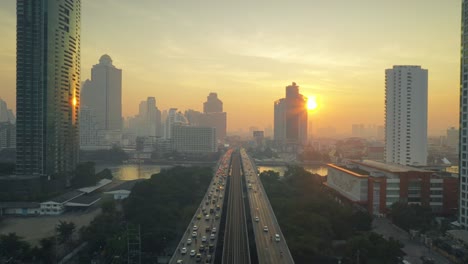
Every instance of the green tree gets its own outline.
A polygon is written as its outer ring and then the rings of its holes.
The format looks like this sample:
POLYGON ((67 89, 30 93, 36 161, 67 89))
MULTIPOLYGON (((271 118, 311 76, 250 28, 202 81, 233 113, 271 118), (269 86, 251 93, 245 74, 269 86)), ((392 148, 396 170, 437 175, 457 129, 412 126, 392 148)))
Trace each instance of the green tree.
POLYGON ((32 255, 33 255, 35 259, 35 263, 54 263, 55 259, 55 241, 54 237, 46 237, 48 238, 44 238, 39 241, 39 247, 35 247, 32 251, 32 255))
POLYGON ((78 188, 80 187, 91 186, 96 184, 98 180, 95 174, 95 163, 93 162, 82 162, 77 165, 75 172, 75 176, 72 180, 72 182, 73 186, 78 188))
POLYGON ((114 215, 116 212, 116 205, 114 200, 112 199, 107 199, 102 201, 101 207, 103 214, 114 215))
POLYGON ((31 257, 30 252, 30 246, 27 242, 23 241, 23 238, 18 236, 16 233, 9 233, 0 235, 0 262, 8 261, 11 263, 22 263, 23 260, 26 260, 31 257))
POLYGON ((58 233, 58 237, 60 242, 65 243, 69 241, 71 239, 74 232, 76 228, 76 226, 73 222, 59 221, 59 223, 56 227, 56 232, 58 233))
POLYGON ((104 179, 108 179, 112 180, 113 178, 113 177, 112 173, 110 169, 107 168, 103 170, 96 174, 96 178, 99 180, 104 179))
POLYGON ((426 231, 430 228, 434 218, 431 208, 426 206, 416 205, 409 205, 406 203, 398 202, 391 205, 390 215, 393 223, 403 229, 407 230, 413 229, 422 231, 426 231))
POLYGON ((359 257, 360 263, 371 263, 394 264, 399 264, 401 257, 405 256, 402 251, 403 245, 398 241, 391 238, 388 240, 384 239, 382 236, 372 232, 370 232, 353 237, 347 242, 346 249, 346 263, 355 263, 359 257))

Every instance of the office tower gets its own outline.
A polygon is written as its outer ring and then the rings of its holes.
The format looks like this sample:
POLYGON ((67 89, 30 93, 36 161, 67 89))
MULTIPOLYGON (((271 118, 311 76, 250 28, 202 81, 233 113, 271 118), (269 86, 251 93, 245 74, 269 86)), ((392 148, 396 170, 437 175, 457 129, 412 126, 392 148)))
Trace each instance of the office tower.
POLYGON ((252 131, 253 137, 255 144, 256 147, 263 147, 264 143, 264 131, 252 131))
POLYGON ((138 114, 140 118, 145 119, 146 119, 147 107, 147 101, 141 101, 139 105, 139 114, 138 114))
POLYGON ((307 126, 308 120, 307 107, 307 98, 299 93, 299 88, 294 81, 291 85, 286 87, 286 98, 282 98, 274 102, 274 138, 277 143, 282 144, 291 144, 302 145, 307 143, 307 126))
POLYGON ((1 150, 5 148, 15 148, 16 146, 16 125, 12 123, 8 122, 0 122, 0 150, 1 150))
POLYGON ((117 68, 112 63, 112 58, 108 55, 102 55, 98 64, 94 65, 91 71, 91 80, 86 80, 83 85, 83 89, 82 104, 92 109, 96 115, 96 120, 98 125, 98 129, 103 130, 122 130, 122 70, 117 68))
POLYGON ((217 98, 217 93, 210 93, 203 105, 204 112, 200 120, 199 126, 203 126, 212 127, 216 128, 216 134, 217 142, 220 142, 224 140, 226 136, 227 124, 227 113, 223 111, 223 104, 221 100, 217 98))
POLYGON ((446 145, 451 148, 455 149, 458 153, 459 135, 459 130, 454 127, 450 127, 452 128, 447 129, 446 141, 446 145))
POLYGON ((171 139, 172 137, 172 130, 175 125, 187 125, 188 123, 187 119, 185 117, 181 112, 177 112, 177 108, 171 108, 168 113, 167 118, 165 124, 165 131, 164 138, 167 139, 171 139))
POLYGON ((460 122, 459 127, 460 131, 459 136, 459 173, 460 181, 459 218, 459 222, 464 230, 468 229, 468 153, 467 149, 468 145, 468 138, 467 134, 468 124, 468 58, 468 0, 463 0, 462 3, 461 45, 460 91, 460 122))
POLYGON ((98 127, 96 120, 96 116, 93 110, 86 106, 81 106, 80 111, 80 119, 79 117, 80 123, 80 148, 89 148, 93 149, 100 144, 98 136, 98 127))
POLYGON ((172 138, 173 149, 178 152, 185 153, 211 153, 217 151, 216 134, 215 128, 211 127, 200 127, 190 126, 184 125, 179 123, 172 126, 172 138))
POLYGON ((81 1, 57 0, 17 0, 17 135, 16 174, 21 175, 42 175, 65 174, 69 180, 69 173, 75 169, 78 158, 79 141, 78 128, 78 113, 80 102, 80 35, 81 1))
POLYGON ((203 109, 204 113, 216 113, 223 112, 223 104, 221 100, 217 98, 217 93, 212 93, 214 92, 210 93, 208 97, 207 96, 207 100, 203 105, 203 109))
POLYGON ((404 165, 426 165, 428 152, 427 149, 427 131, 428 71, 418 66, 395 66, 391 69, 386 69, 385 74, 385 134, 385 161, 388 163, 394 163, 404 165))
MULTIPOLYGON (((146 128, 147 126, 147 136, 156 137, 161 137, 162 135, 161 120, 161 111, 157 108, 156 103, 156 99, 153 97, 148 97, 145 105, 146 107, 146 112, 144 117, 146 128)), ((141 103, 140 106, 142 106, 141 103)))
POLYGON ((8 122, 12 124, 14 124, 16 123, 16 119, 14 115, 12 110, 8 108, 6 102, 0 98, 0 122, 8 122))

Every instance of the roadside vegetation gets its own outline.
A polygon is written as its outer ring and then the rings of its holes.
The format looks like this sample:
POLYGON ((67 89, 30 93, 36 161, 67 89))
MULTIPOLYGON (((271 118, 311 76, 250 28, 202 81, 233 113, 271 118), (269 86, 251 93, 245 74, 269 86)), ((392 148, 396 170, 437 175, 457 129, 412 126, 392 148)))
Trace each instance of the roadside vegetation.
POLYGON ((32 246, 21 237, 14 233, 0 234, 0 263, 16 263, 18 264, 23 263, 27 264, 37 263, 41 264, 56 263, 57 259, 62 257, 77 245, 78 240, 73 238, 75 231, 75 224, 72 222, 60 221, 56 228, 56 237, 47 237, 40 240, 38 246, 32 246))
MULTIPOLYGON (((34 247, 14 233, 0 234, 0 263, 54 263, 82 244, 87 243, 86 247, 76 257, 77 263, 126 263, 128 250, 127 241, 135 237, 127 236, 140 227, 141 239, 142 263, 156 263, 157 257, 163 255, 172 255, 176 245, 191 220, 207 189, 212 177, 212 169, 207 167, 175 167, 153 175, 150 179, 137 183, 134 187, 130 196, 121 203, 117 203, 112 200, 103 200, 101 204, 102 213, 95 217, 93 221, 88 226, 77 229, 73 222, 61 221, 56 228, 56 236, 44 238, 34 247)), ((76 184, 80 185, 111 176, 106 170, 94 176, 94 163, 83 163, 79 169, 81 179, 76 184)))
POLYGON ((260 177, 263 184, 294 259, 296 263, 335 263, 340 260, 344 263, 355 263, 358 257, 361 263, 399 263, 399 259, 403 256, 401 243, 395 240, 386 240, 378 234, 371 232, 372 218, 369 214, 350 206, 337 203, 322 184, 322 178, 318 175, 312 174, 299 167, 289 167, 282 178, 278 173, 271 171, 261 172, 260 177))
POLYGON ((212 177, 212 172, 211 168, 191 167, 175 167, 153 175, 150 179, 137 183, 133 189, 131 195, 122 203, 122 210, 118 210, 112 201, 102 202, 103 213, 94 219, 89 226, 81 230, 83 241, 89 242, 86 250, 80 254, 80 263, 112 263, 120 263, 127 258, 127 243, 128 239, 132 240, 132 233, 140 227, 142 258, 142 263, 155 263, 159 255, 172 255, 175 248, 200 203, 212 177))

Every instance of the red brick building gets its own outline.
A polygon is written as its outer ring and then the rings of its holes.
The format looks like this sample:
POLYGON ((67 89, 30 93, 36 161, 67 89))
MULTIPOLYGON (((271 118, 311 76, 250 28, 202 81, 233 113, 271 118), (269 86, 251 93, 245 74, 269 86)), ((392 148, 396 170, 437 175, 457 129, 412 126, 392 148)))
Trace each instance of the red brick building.
POLYGON ((434 213, 448 215, 456 213, 458 206, 458 178, 449 173, 431 171, 407 166, 365 160, 363 161, 349 161, 347 164, 340 166, 332 164, 328 164, 328 169, 327 186, 340 193, 340 195, 355 203, 364 204, 370 213, 375 214, 386 214, 390 206, 396 202, 404 202, 410 204, 418 204, 431 207, 434 213))

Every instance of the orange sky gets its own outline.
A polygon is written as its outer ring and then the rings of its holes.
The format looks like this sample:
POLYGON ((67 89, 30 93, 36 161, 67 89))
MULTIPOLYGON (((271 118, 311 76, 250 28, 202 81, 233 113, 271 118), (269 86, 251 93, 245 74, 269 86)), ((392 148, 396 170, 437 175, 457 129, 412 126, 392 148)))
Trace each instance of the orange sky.
MULTIPOLYGON (((316 96, 320 107, 310 115, 314 128, 332 126, 344 133, 350 133, 352 123, 384 124, 384 70, 395 65, 419 65, 429 70, 429 134, 440 133, 448 127, 458 125, 458 104, 461 0, 392 0, 276 1, 258 0, 218 1, 214 0, 196 1, 190 0, 172 1, 82 0, 82 80, 89 78, 92 65, 105 53, 111 56, 116 66, 123 69, 123 107, 125 116, 136 114, 139 102, 148 96, 154 96, 160 109, 176 107, 182 110, 190 108, 200 110, 209 92, 217 92, 228 115, 228 130, 247 129, 251 126, 262 128, 273 124, 273 101, 284 96, 284 87, 294 81, 298 83, 303 94, 316 96)), ((2 0, 0 4, 0 97, 7 101, 9 107, 15 108, 15 31, 16 21, 14 0, 2 0)))

